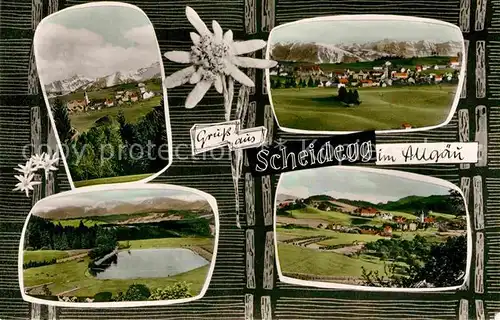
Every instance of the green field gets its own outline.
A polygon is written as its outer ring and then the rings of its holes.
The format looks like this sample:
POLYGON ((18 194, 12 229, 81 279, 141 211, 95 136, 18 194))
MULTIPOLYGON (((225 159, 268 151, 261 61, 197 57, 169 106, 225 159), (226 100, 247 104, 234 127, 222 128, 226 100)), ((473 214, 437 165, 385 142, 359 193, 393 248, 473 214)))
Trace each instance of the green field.
POLYGON ((69 257, 70 255, 67 251, 51 250, 37 250, 35 251, 24 251, 23 255, 23 259, 24 263, 31 261, 41 262, 45 261, 49 261, 53 259, 61 259, 69 257))
POLYGON ((98 110, 70 114, 70 118, 72 126, 75 127, 78 132, 83 132, 91 128, 97 119, 106 116, 116 117, 120 110, 122 110, 127 121, 128 122, 135 123, 139 118, 144 116, 148 113, 155 107, 159 105, 162 97, 160 96, 155 96, 153 98, 132 103, 130 105, 124 104, 120 106, 115 106, 98 110))
POLYGON ((404 121, 410 124, 415 128, 440 124, 446 120, 455 95, 456 85, 442 85, 391 87, 358 88, 361 105, 350 107, 344 106, 334 98, 337 94, 337 88, 302 88, 272 89, 272 101, 280 126, 297 129, 323 131, 350 131, 399 129, 404 121))
POLYGON ((145 173, 147 174, 142 174, 123 176, 105 178, 101 178, 88 180, 78 181, 74 181, 75 188, 76 187, 80 187, 96 185, 105 184, 121 183, 128 182, 136 181, 144 179, 152 175, 152 173, 145 173))
POLYGON ((162 278, 133 279, 117 280, 100 280, 87 274, 87 267, 90 260, 88 257, 80 260, 74 260, 66 262, 24 270, 24 286, 27 287, 48 283, 52 283, 46 286, 54 294, 77 288, 78 290, 72 291, 71 295, 76 296, 93 296, 100 292, 106 291, 115 294, 119 292, 125 292, 129 286, 135 283, 139 283, 147 285, 150 289, 161 288, 175 283, 179 281, 185 281, 191 284, 191 293, 195 295, 200 291, 204 284, 209 265, 202 267, 175 276, 162 278))
MULTIPOLYGON (((129 286, 135 283, 145 284, 152 290, 156 288, 162 288, 180 281, 185 281, 191 284, 191 293, 194 295, 198 294, 205 282, 209 265, 204 266, 184 273, 169 277, 159 278, 125 279, 100 280, 89 275, 87 271, 88 265, 90 258, 86 257, 61 263, 39 267, 27 269, 23 271, 24 283, 25 288, 43 284, 47 284, 48 289, 55 294, 78 288, 77 290, 71 292, 71 296, 93 296, 97 293, 107 291, 115 295, 119 292, 125 292, 129 286)), ((206 248, 213 248, 213 239, 207 238, 172 238, 141 240, 127 241, 131 249, 164 248, 171 247, 194 246, 198 246, 206 248)), ((46 260, 50 257, 66 255, 69 256, 69 252, 49 250, 51 251, 41 251, 25 252, 25 256, 42 260, 46 260)), ((121 246, 126 242, 120 242, 121 246)))
POLYGON ((298 228, 288 229, 280 227, 277 227, 276 230, 278 236, 278 240, 283 240, 297 238, 314 237, 323 236, 332 237, 332 239, 324 240, 316 243, 322 246, 344 244, 349 245, 353 243, 354 241, 365 242, 375 241, 384 237, 376 235, 364 234, 357 234, 343 233, 330 230, 322 229, 304 229, 298 228))
MULTIPOLYGON (((207 238, 203 238, 195 237, 189 238, 184 237, 180 238, 164 238, 154 239, 138 240, 128 241, 129 245, 130 245, 129 249, 137 249, 160 248, 178 247, 187 246, 191 246, 208 247, 213 248, 213 239, 207 238)), ((120 241, 118 245, 123 246, 128 242, 126 241, 120 241)))
POLYGON ((278 255, 281 271, 283 273, 298 273, 322 276, 361 277, 362 273, 362 266, 369 270, 378 270, 383 273, 384 267, 382 262, 371 257, 361 256, 358 258, 351 258, 339 253, 322 251, 313 249, 286 244, 278 244, 278 255))
MULTIPOLYGON (((355 216, 345 213, 333 211, 323 211, 313 207, 307 206, 306 208, 298 209, 289 211, 290 216, 298 220, 302 219, 315 219, 328 221, 329 223, 345 225, 345 226, 356 225, 366 225, 381 226, 386 220, 381 219, 377 217, 373 218, 357 216, 355 216)), ((402 216, 409 220, 415 220, 418 218, 416 216, 409 213, 400 212, 396 211, 390 211, 384 210, 385 213, 389 213, 395 216, 402 216)), ((455 217, 451 215, 447 215, 447 216, 455 217)), ((296 222, 300 224, 300 221, 296 222)))

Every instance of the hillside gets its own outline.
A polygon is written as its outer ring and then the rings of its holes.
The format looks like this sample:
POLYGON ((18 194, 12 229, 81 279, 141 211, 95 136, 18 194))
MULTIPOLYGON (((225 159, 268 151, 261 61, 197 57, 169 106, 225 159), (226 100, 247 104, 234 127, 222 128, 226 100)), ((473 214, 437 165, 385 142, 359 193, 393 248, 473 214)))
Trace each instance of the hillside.
POLYGON ((457 213, 453 203, 453 201, 449 195, 433 195, 425 197, 421 196, 410 196, 404 197, 396 201, 390 201, 386 203, 377 203, 377 204, 367 201, 343 199, 336 199, 327 195, 314 195, 304 200, 305 202, 312 201, 327 201, 336 205, 345 204, 354 207, 372 207, 381 210, 405 212, 406 213, 415 213, 415 211, 423 209, 442 213, 456 215, 457 213))
POLYGON ((126 201, 122 201, 114 200, 102 202, 97 202, 93 207, 75 206, 65 206, 41 212, 36 212, 32 214, 43 218, 56 220, 88 217, 97 216, 120 215, 127 214, 152 213, 164 213, 170 210, 189 211, 202 215, 212 212, 209 203, 203 200, 195 201, 187 201, 165 197, 145 200, 138 203, 130 203, 126 201))

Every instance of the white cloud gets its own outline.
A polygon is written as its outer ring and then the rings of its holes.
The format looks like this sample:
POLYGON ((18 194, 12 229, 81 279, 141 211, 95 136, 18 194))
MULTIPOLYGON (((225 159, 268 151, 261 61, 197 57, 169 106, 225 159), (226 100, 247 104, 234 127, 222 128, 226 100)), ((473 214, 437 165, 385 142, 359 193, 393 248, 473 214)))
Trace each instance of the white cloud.
POLYGON ((278 190, 278 194, 287 195, 296 197, 301 198, 306 198, 313 195, 309 193, 309 192, 308 188, 303 186, 288 187, 282 187, 280 186, 278 190))
POLYGON ((76 74, 92 78, 105 76, 120 71, 136 70, 147 66, 162 59, 158 50, 154 29, 149 25, 128 30, 123 34, 127 39, 132 41, 135 45, 126 48, 109 43, 100 35, 85 29, 71 29, 61 25, 47 23, 43 25, 36 35, 37 51, 37 64, 41 80, 45 84, 58 80, 66 79, 76 74))

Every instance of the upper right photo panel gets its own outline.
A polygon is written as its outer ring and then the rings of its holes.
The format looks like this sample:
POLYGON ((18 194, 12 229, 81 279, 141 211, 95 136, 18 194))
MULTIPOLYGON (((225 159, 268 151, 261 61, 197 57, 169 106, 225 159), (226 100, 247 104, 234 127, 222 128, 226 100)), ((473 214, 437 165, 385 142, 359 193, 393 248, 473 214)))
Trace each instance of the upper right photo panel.
POLYGON ((267 57, 278 62, 276 67, 267 71, 267 84, 270 97, 278 123, 283 130, 291 132, 347 132, 373 130, 382 132, 429 129, 444 125, 450 121, 457 106, 465 76, 465 48, 462 33, 457 26, 436 20, 401 16, 367 15, 324 17, 302 20, 282 25, 273 29, 269 37, 267 57))

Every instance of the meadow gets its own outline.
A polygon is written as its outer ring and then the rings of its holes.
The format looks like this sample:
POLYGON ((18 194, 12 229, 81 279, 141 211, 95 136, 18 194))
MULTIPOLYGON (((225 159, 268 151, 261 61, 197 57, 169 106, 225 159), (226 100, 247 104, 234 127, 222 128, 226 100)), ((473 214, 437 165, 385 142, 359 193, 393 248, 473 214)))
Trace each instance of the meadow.
POLYGON ((94 125, 95 121, 105 116, 116 117, 121 110, 123 113, 127 122, 135 123, 140 118, 147 114, 155 107, 159 105, 162 97, 160 96, 156 96, 147 100, 142 100, 128 104, 124 104, 120 106, 115 106, 107 108, 105 107, 100 110, 95 110, 84 112, 70 114, 70 117, 72 125, 78 132, 83 132, 88 130, 94 125))
MULTIPOLYGON (((385 274, 387 266, 395 263, 403 267, 409 267, 406 263, 393 261, 399 255, 396 251, 401 243, 408 248, 420 241, 424 241, 423 247, 427 249, 433 246, 445 245, 449 239, 461 233, 440 232, 436 226, 430 226, 412 231, 404 231, 396 228, 393 220, 385 220, 380 217, 363 217, 333 210, 329 211, 324 211, 312 205, 305 205, 304 207, 278 210, 276 230, 278 245, 278 257, 282 274, 289 277, 315 281, 333 282, 351 284, 365 284, 363 269, 369 272, 377 272, 381 275, 385 274), (359 229, 372 228, 379 229, 388 224, 394 226, 390 235, 364 233, 360 233, 359 229), (375 253, 371 248, 377 243, 379 249, 375 253), (337 230, 335 226, 341 226, 348 229, 337 230), (378 244, 381 240, 384 244, 378 244)), ((383 210, 384 214, 390 214, 394 217, 404 217, 408 223, 413 221, 417 223, 418 217, 410 212, 383 210)), ((444 221, 455 221, 458 217, 449 213, 429 212, 427 216, 444 221)), ((411 254, 407 249, 403 254, 411 254)), ((339 201, 329 202, 335 205, 339 201)))
MULTIPOLYGON (((54 295, 67 292, 70 296, 86 296, 91 297, 100 292, 110 292, 114 295, 126 291, 129 286, 135 283, 145 284, 151 289, 161 288, 183 281, 190 283, 190 292, 193 296, 199 293, 205 282, 209 265, 173 276, 160 278, 122 279, 113 279, 101 280, 96 278, 88 273, 88 265, 91 258, 79 256, 74 259, 68 259, 64 262, 23 270, 24 288, 39 286, 45 284, 48 289, 54 295)), ((120 247, 127 246, 125 250, 163 248, 186 248, 201 247, 208 251, 213 249, 213 239, 207 238, 194 237, 190 238, 165 238, 141 240, 119 241, 120 247)), ((53 257, 57 259, 71 257, 72 251, 38 250, 24 252, 25 259, 47 260, 53 257)))
POLYGON ((421 85, 417 86, 358 88, 360 105, 348 107, 335 99, 338 89, 333 87, 321 88, 292 88, 272 89, 271 96, 275 112, 280 126, 295 129, 321 131, 345 131, 378 130, 401 129, 402 123, 407 122, 414 128, 418 128, 441 124, 447 119, 455 95, 456 85, 443 85, 421 85))

